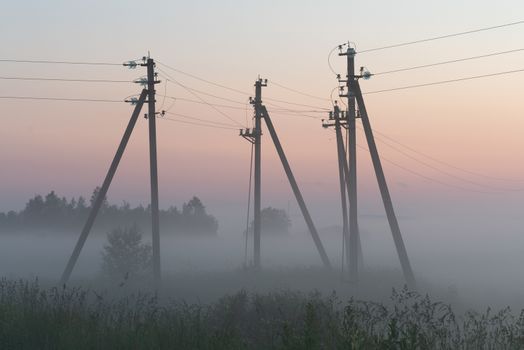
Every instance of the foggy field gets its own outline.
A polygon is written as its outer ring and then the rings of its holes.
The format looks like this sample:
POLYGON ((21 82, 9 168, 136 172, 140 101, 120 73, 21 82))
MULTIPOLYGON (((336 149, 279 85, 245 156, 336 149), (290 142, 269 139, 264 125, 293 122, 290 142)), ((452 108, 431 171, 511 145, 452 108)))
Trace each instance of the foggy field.
MULTIPOLYGON (((0 349, 25 349, 152 349, 372 349, 455 350, 522 349, 524 342, 524 284, 520 268, 524 262, 523 241, 517 219, 505 221, 502 232, 500 222, 486 217, 473 218, 459 214, 445 218, 408 216, 400 218, 403 234, 417 280, 417 292, 407 291, 385 217, 378 215, 362 216, 361 233, 365 264, 358 285, 349 283, 347 268, 341 264, 342 245, 341 228, 335 225, 319 226, 319 233, 334 268, 330 272, 323 267, 314 245, 301 220, 295 220, 290 233, 279 236, 262 236, 262 271, 244 267, 244 238, 238 220, 218 218, 223 224, 216 235, 195 237, 177 235, 168 229, 161 230, 162 285, 156 291, 151 273, 130 278, 126 272, 109 277, 102 273, 103 251, 108 242, 105 230, 96 230, 88 238, 68 284, 59 285, 59 278, 78 238, 79 230, 58 233, 20 230, 2 233, 0 249, 0 328, 0 349)), ((248 266, 253 249, 251 236, 248 245, 248 266)), ((150 232, 143 232, 144 241, 150 242, 150 232)))
MULTIPOLYGON (((237 293, 241 288, 256 292, 288 289, 309 292, 317 290, 327 294, 334 290, 343 298, 353 295, 368 300, 387 300, 392 287, 401 288, 404 284, 390 234, 381 219, 366 222, 362 233, 365 266, 360 290, 353 289, 347 281, 347 271, 342 279, 341 266, 341 238, 337 228, 323 230, 322 239, 335 270, 329 273, 323 270, 311 238, 305 232, 295 232, 285 237, 262 237, 262 262, 264 270, 258 275, 243 269, 244 253, 244 240, 242 236, 228 232, 208 238, 169 237, 169 233, 164 233, 161 241, 162 267, 165 288, 172 297, 185 298, 190 302, 215 300, 227 293, 237 293)), ((428 231, 422 232, 416 220, 404 220, 405 239, 418 282, 420 292, 429 292, 434 298, 455 304, 459 309, 510 306, 516 310, 524 307, 524 281, 520 269, 524 260, 522 250, 523 240, 514 233, 498 233, 497 240, 492 243, 490 227, 486 225, 465 239, 451 233, 444 234, 428 231)), ((37 277, 48 286, 57 282, 79 234, 75 232, 70 235, 48 235, 41 237, 33 234, 3 235, 0 247, 0 275, 13 279, 21 278, 31 280, 37 277)), ((96 285, 100 273, 102 248, 107 243, 105 233, 99 231, 88 238, 72 276, 72 282, 90 286, 96 285)), ((252 250, 252 240, 249 241, 248 256, 252 250)), ((144 233, 144 240, 150 237, 144 233)), ((121 282, 115 281, 114 286, 121 282)))

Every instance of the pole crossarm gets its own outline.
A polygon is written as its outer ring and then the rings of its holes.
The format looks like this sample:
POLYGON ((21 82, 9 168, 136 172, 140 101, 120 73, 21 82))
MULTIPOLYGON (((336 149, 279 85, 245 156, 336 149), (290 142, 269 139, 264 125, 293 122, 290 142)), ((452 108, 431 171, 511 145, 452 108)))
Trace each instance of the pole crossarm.
POLYGON ((329 112, 329 116, 328 120, 322 119, 322 127, 325 128, 333 127, 337 127, 337 125, 346 129, 347 129, 348 126, 347 115, 344 111, 339 108, 335 100, 335 103, 334 110, 329 112), (338 116, 339 117, 335 117, 335 109, 337 110, 338 116))
POLYGON ((239 131, 239 135, 252 144, 256 143, 255 142, 256 134, 257 132, 255 128, 251 129, 250 128, 246 128, 244 129, 240 129, 239 131))

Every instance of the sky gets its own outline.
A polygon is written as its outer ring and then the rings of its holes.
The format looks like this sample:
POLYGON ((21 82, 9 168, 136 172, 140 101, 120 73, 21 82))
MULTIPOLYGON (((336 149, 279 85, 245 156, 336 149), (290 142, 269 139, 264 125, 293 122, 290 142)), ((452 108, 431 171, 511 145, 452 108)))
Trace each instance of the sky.
MULTIPOLYGON (((252 109, 247 99, 258 76, 269 80, 262 97, 286 102, 265 101, 296 177, 315 220, 324 227, 340 220, 337 165, 334 132, 321 128, 322 109, 331 109, 330 93, 338 84, 328 65, 328 53, 339 44, 352 41, 357 49, 356 66, 366 66, 372 73, 522 48, 524 24, 388 50, 358 53, 367 49, 523 20, 523 1, 382 1, 83 1, 11 1, 3 5, 0 23, 0 59, 85 61, 120 63, 150 54, 159 64, 158 109, 169 109, 169 119, 157 121, 160 198, 161 207, 179 206, 196 194, 221 221, 243 223, 247 198, 250 144, 238 136, 238 128, 251 126, 252 109), (244 94, 217 87, 165 66, 245 92, 244 94), (180 115, 221 123, 224 129, 191 124, 198 121, 180 115), (232 106, 211 108, 204 103, 187 102, 182 99, 232 106), (311 98, 279 87, 285 86, 317 97, 311 98), (298 115, 281 110, 316 110, 298 115), (205 93, 191 93, 173 81, 205 93)), ((365 95, 365 102, 374 129, 391 193, 399 216, 474 220, 490 216, 500 224, 519 218, 524 186, 523 146, 524 104, 521 95, 524 72, 448 84, 365 95)), ((63 196, 89 196, 93 188, 102 182, 133 108, 124 103, 0 100, 3 126, 0 130, 0 211, 19 210, 32 195, 54 191, 63 196)), ((399 73, 376 76, 361 82, 363 93, 385 89, 519 69, 523 69, 524 50, 515 53, 399 73)), ((110 202, 149 203, 149 177, 147 120, 140 118, 109 192, 110 202)), ((140 86, 132 83, 96 83, 0 80, 0 96, 34 96, 122 100, 140 92, 140 86)), ((88 66, 14 63, 0 62, 0 76, 126 80, 130 81, 145 75, 143 67, 131 71, 122 66, 88 66)), ((267 130, 263 137, 263 206, 287 208, 296 216, 298 211, 267 130)), ((380 198, 361 128, 357 130, 358 145, 359 207, 361 215, 383 215, 380 198)), ((334 53, 329 59, 335 71, 345 75, 345 60, 334 53)))

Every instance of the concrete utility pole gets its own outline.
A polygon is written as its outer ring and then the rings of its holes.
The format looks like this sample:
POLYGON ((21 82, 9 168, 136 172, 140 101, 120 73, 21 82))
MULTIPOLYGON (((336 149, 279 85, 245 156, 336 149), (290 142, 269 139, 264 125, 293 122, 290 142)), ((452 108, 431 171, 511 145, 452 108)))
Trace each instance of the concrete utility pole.
POLYGON ((260 269, 261 265, 261 184, 261 140, 262 130, 261 126, 262 112, 261 108, 262 102, 261 96, 262 94, 262 87, 267 86, 267 81, 263 81, 259 78, 255 83, 255 98, 252 102, 255 110, 255 127, 253 131, 254 135, 254 174, 255 172, 254 181, 254 269, 260 269))
POLYGON ((342 128, 348 128, 348 113, 341 111, 335 100, 334 110, 329 113, 329 121, 323 121, 322 126, 326 128, 333 126, 335 127, 337 150, 339 173, 340 190, 343 225, 344 249, 348 254, 349 256, 346 261, 348 268, 350 277, 349 280, 354 283, 358 282, 358 268, 361 264, 359 260, 357 260, 357 255, 354 250, 358 246, 355 241, 355 235, 351 236, 348 221, 348 208, 346 196, 346 190, 349 197, 349 183, 350 175, 343 138, 342 128))
POLYGON ((155 84, 158 83, 156 79, 156 75, 154 70, 155 66, 154 60, 149 57, 144 65, 147 66, 148 99, 148 115, 149 133, 150 167, 151 199, 152 231, 153 275, 158 288, 161 281, 160 250, 159 219, 158 177, 157 158, 156 124, 155 97, 155 84))
MULTIPOLYGON (((141 79, 135 82, 147 85, 147 89, 143 89, 141 94, 138 100, 127 101, 136 104, 135 108, 106 176, 102 186, 94 202, 86 222, 71 256, 61 277, 61 283, 67 283, 99 211, 104 200, 112 180, 115 174, 130 137, 147 97, 148 110, 150 161, 151 201, 153 256, 153 271, 156 289, 160 286, 161 277, 160 262, 159 216, 157 157, 156 138, 155 84, 159 83, 154 70, 155 64, 153 59, 149 58, 144 58, 144 63, 139 65, 147 67, 147 81, 141 79)), ((134 68, 138 65, 134 60, 123 65, 134 68)))
MULTIPOLYGON (((323 121, 323 127, 335 126, 335 130, 337 134, 337 146, 339 158, 339 174, 341 186, 341 195, 343 215, 343 235, 347 237, 347 225, 345 195, 342 175, 344 171, 349 200, 349 246, 346 238, 346 250, 349 256, 349 273, 351 282, 357 282, 360 269, 363 263, 361 244, 358 223, 356 140, 356 119, 361 118, 364 130, 386 213, 405 279, 409 287, 415 288, 415 280, 394 210, 369 120, 359 83, 360 78, 368 79, 372 74, 361 68, 360 75, 355 75, 355 49, 349 46, 346 51, 342 51, 343 45, 339 45, 340 52, 339 56, 347 56, 347 72, 346 79, 342 79, 337 75, 338 83, 344 83, 348 93, 339 93, 339 97, 346 97, 348 108, 345 119, 341 117, 339 108, 336 104, 333 111, 330 115, 329 122, 323 121), (340 126, 346 126, 348 133, 348 161, 346 162, 340 126), (342 153, 344 161, 340 161, 342 153), (357 104, 359 113, 357 114, 357 104)), ((344 91, 343 86, 339 90, 344 91)))
POLYGON ((347 69, 346 80, 338 80, 341 82, 345 82, 347 87, 347 95, 341 94, 340 97, 347 97, 348 104, 347 121, 349 141, 348 144, 348 153, 349 175, 348 181, 349 207, 349 221, 350 231, 349 248, 348 252, 350 263, 350 280, 354 281, 358 280, 358 273, 363 263, 363 257, 358 222, 357 180, 356 135, 356 109, 354 89, 353 85, 356 80, 354 58, 356 53, 355 49, 348 46, 346 52, 340 52, 339 55, 347 57, 347 69))
POLYGON ((246 139, 254 145, 255 149, 255 184, 254 195, 255 199, 254 212, 254 268, 260 269, 260 234, 261 230, 260 213, 260 198, 261 194, 260 187, 261 176, 260 171, 261 160, 260 156, 261 126, 262 117, 265 121, 278 154, 287 176, 295 196, 323 263, 325 267, 331 268, 330 262, 321 241, 305 203, 288 161, 266 108, 262 103, 261 92, 261 88, 267 86, 267 80, 263 80, 259 78, 255 84, 255 98, 250 102, 254 105, 255 113, 255 127, 252 131, 249 129, 240 129, 240 136, 246 139))

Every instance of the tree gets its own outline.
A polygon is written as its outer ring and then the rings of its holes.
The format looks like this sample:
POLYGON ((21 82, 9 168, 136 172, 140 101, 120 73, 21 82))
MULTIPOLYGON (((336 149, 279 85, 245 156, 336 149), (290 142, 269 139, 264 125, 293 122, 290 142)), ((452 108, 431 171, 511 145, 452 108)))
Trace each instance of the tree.
POLYGON ((44 211, 45 205, 44 201, 41 195, 36 195, 34 198, 30 199, 25 208, 23 212, 24 220, 25 220, 31 223, 40 223, 44 215, 44 211))
POLYGON ((194 196, 191 200, 186 203, 183 204, 182 213, 183 215, 190 216, 195 216, 197 217, 206 215, 205 208, 201 201, 198 197, 194 196))
MULTIPOLYGON (((179 222, 177 226, 185 233, 194 234, 216 234, 218 227, 218 223, 216 218, 206 213, 205 207, 198 197, 194 196, 191 200, 183 204, 181 215, 178 215, 179 222)), ((174 209, 175 213, 177 211, 175 207, 174 209)))
MULTIPOLYGON (((93 191, 93 192, 90 199, 90 207, 92 208, 98 196, 101 189, 98 185, 93 191)), ((107 197, 104 197, 100 210, 103 211, 109 206, 107 199, 107 197)))
POLYGON ((86 203, 86 201, 84 197, 82 196, 80 196, 77 201, 75 209, 79 211, 83 211, 87 208, 86 203))
MULTIPOLYGON (((269 207, 267 207, 261 210, 261 230, 263 234, 275 235, 279 235, 288 234, 291 226, 291 221, 288 216, 286 210, 269 207)), ((254 225, 253 221, 251 223, 250 230, 252 233, 254 225)))
MULTIPOLYGON (((42 230, 52 229, 52 232, 78 230, 83 225, 100 191, 100 187, 96 187, 89 199, 80 196, 76 201, 74 197, 70 201, 64 197, 58 197, 54 190, 44 196, 36 195, 28 201, 24 209, 18 212, 0 213, 0 234, 15 229, 20 229, 24 230, 28 228, 42 230)), ((204 235, 216 235, 218 228, 218 222, 216 218, 206 212, 206 208, 198 197, 194 196, 188 202, 184 203, 181 210, 174 207, 164 210, 160 210, 161 227, 177 234, 204 235)), ((120 206, 108 203, 105 197, 97 217, 94 230, 109 229, 132 222, 136 223, 140 227, 150 227, 151 209, 150 204, 146 207, 142 206, 132 207, 129 203, 125 202, 120 206)))
POLYGON ((62 199, 61 199, 56 195, 55 191, 52 191, 45 196, 44 209, 44 214, 45 220, 52 224, 52 226, 56 226, 61 218, 61 216, 64 212, 65 206, 62 199))
POLYGON ((135 225, 128 228, 116 228, 107 234, 108 245, 104 246, 104 250, 102 254, 103 259, 102 272, 111 277, 122 277, 126 278, 139 276, 151 272, 152 253, 152 249, 151 245, 142 242, 142 235, 137 226, 135 225))

